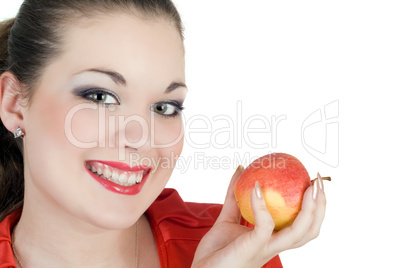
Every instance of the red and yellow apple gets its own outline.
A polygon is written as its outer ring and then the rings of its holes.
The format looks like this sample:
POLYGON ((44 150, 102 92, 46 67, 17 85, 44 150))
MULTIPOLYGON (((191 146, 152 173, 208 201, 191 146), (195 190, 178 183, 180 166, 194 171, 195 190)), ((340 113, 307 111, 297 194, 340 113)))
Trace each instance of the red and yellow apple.
POLYGON ((236 183, 234 189, 235 195, 241 214, 245 220, 252 224, 255 224, 254 217, 251 206, 251 193, 255 186, 255 181, 259 182, 266 205, 275 223, 275 230, 278 231, 292 224, 301 209, 302 201, 304 193, 311 184, 311 180, 307 171, 301 162, 295 157, 291 155, 283 153, 272 153, 259 158, 251 163, 242 173, 236 183))

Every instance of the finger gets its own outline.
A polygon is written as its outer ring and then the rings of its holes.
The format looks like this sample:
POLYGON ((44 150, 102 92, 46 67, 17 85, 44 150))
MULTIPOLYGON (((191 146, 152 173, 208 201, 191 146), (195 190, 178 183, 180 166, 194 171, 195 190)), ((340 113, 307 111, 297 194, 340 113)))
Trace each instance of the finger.
POLYGON ((251 195, 251 202, 252 210, 254 215, 255 223, 254 231, 251 234, 253 243, 259 243, 255 241, 259 241, 262 245, 266 245, 271 236, 273 231, 275 227, 275 224, 273 219, 266 206, 265 200, 258 181, 257 181, 251 195))
POLYGON ((222 210, 216 222, 217 223, 219 223, 223 221, 227 222, 227 221, 235 223, 238 223, 240 218, 240 212, 235 198, 234 191, 234 187, 236 182, 240 176, 244 169, 244 167, 240 165, 239 165, 234 174, 233 175, 228 188, 225 200, 222 210))
POLYGON ((315 201, 313 198, 313 192, 315 187, 318 187, 315 182, 314 185, 309 187, 305 192, 303 198, 302 208, 295 220, 291 226, 284 229, 275 234, 273 238, 273 243, 277 248, 278 252, 288 249, 297 247, 297 244, 304 240, 307 234, 313 223, 315 216, 315 211, 317 206, 315 201))
POLYGON ((325 194, 323 190, 319 190, 317 194, 317 200, 316 198, 317 207, 315 213, 315 217, 311 226, 307 234, 304 239, 295 245, 297 247, 303 246, 303 245, 316 238, 319 236, 320 230, 325 216, 326 206, 326 199, 325 194))

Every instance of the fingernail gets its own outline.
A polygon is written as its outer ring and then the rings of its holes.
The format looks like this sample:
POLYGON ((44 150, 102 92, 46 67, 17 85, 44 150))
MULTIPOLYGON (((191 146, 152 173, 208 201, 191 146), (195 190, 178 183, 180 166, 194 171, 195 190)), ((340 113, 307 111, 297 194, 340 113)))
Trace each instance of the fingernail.
POLYGON ((255 188, 256 196, 260 199, 264 198, 262 196, 262 191, 260 185, 258 181, 256 181, 255 184, 255 188))
POLYGON ((316 200, 318 193, 318 181, 319 179, 315 180, 314 179, 313 188, 313 200, 316 200))
POLYGON ((244 171, 244 167, 241 165, 239 165, 236 170, 236 172, 239 171, 241 172, 244 171))
POLYGON ((321 190, 324 191, 324 186, 322 178, 319 173, 317 173, 318 185, 321 190))

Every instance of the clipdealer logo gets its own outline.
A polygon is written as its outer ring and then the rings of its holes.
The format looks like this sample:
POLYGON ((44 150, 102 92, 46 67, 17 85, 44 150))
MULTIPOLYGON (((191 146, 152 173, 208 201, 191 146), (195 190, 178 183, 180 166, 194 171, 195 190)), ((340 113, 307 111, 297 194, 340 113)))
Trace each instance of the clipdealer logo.
POLYGON ((306 151, 318 160, 332 167, 338 167, 339 163, 339 100, 336 100, 329 103, 323 107, 316 110, 307 117, 302 124, 301 131, 301 141, 306 151))

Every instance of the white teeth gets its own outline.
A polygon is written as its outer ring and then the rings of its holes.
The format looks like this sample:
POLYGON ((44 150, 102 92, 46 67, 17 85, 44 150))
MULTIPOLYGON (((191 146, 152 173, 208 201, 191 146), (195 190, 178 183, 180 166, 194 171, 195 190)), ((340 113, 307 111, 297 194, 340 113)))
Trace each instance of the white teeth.
POLYGON ((142 181, 143 173, 141 172, 142 173, 138 173, 136 179, 136 183, 140 183, 142 181))
POLYGON ((120 172, 113 170, 115 169, 110 170, 108 166, 98 163, 97 164, 93 166, 88 163, 86 163, 86 167, 94 173, 98 174, 99 176, 103 178, 114 182, 115 183, 125 186, 129 186, 140 183, 143 179, 144 171, 133 172, 131 173, 124 172, 120 174, 120 172), (130 176, 128 175, 131 174, 130 176))
POLYGON ((103 172, 104 177, 108 179, 110 178, 112 174, 111 175, 111 171, 107 168, 105 168, 105 170, 103 172))
POLYGON ((128 179, 128 184, 135 184, 136 182, 136 175, 135 174, 131 174, 129 178, 128 179))
POLYGON ((123 174, 119 176, 119 179, 118 179, 120 183, 124 185, 125 184, 126 184, 128 180, 128 176, 127 175, 123 173, 123 174))

